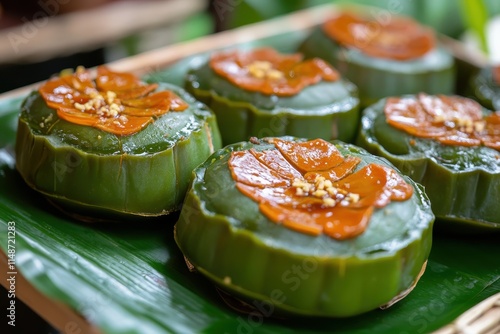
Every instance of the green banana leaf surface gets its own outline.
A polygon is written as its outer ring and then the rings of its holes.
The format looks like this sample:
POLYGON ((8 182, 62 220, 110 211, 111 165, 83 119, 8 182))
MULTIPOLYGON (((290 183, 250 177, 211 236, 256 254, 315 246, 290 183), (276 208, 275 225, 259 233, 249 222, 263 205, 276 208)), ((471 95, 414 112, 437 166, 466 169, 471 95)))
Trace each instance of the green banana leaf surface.
MULTIPOLYGON (((474 305, 500 290, 500 235, 487 235, 453 234, 449 231, 436 230, 427 269, 414 290, 404 299, 386 310, 377 310, 352 318, 332 319, 318 318, 272 318, 272 310, 267 309, 262 313, 239 313, 224 303, 215 287, 200 275, 189 271, 173 237, 173 229, 177 216, 173 215, 138 224, 82 224, 68 218, 57 211, 40 195, 25 185, 15 168, 14 141, 21 98, 0 99, 0 248, 7 254, 9 222, 15 222, 16 268, 34 287, 49 298, 60 302, 79 313, 103 333, 337 333, 428 333, 440 328, 474 305)), ((177 84, 182 83, 183 66, 152 74, 148 78, 158 78, 177 84)), ((271 44, 284 50, 304 35, 295 33, 290 36, 261 40, 256 44, 271 44)), ((184 65, 189 64, 193 59, 184 60, 184 65)))

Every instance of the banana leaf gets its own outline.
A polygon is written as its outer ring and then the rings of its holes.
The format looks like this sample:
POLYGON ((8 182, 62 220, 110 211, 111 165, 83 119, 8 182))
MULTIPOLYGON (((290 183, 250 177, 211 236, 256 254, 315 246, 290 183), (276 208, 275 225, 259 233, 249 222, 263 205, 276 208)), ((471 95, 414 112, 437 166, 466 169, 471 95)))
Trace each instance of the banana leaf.
MULTIPOLYGON (((16 269, 36 289, 49 298, 65 305, 79 314, 102 333, 309 333, 428 333, 446 325, 466 310, 500 290, 500 250, 499 235, 478 235, 452 234, 448 231, 435 231, 433 246, 425 274, 408 297, 386 310, 377 310, 351 318, 334 319, 316 318, 275 318, 269 308, 260 313, 239 313, 224 303, 217 289, 200 275, 189 271, 173 239, 173 228, 177 215, 156 219, 140 225, 129 224, 84 224, 73 221, 57 211, 41 196, 25 185, 15 168, 13 152, 17 120, 21 98, 0 99, 0 250, 8 254, 8 222, 15 222, 16 236, 16 269)), ((182 82, 183 68, 179 67, 148 76, 176 83, 182 82)), ((292 40, 281 36, 274 39, 261 41, 257 44, 284 45, 292 40)), ((193 58, 185 61, 187 67, 193 58)))

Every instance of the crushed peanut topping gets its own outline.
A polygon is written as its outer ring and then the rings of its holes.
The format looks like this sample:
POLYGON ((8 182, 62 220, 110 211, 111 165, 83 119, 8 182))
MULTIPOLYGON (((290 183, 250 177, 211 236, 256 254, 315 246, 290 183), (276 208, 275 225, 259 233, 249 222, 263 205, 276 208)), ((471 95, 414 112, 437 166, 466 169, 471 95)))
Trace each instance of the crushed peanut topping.
POLYGON ((40 87, 39 92, 49 107, 56 110, 58 118, 76 124, 94 127, 117 135, 124 136, 135 134, 143 129, 157 117, 171 111, 184 111, 189 105, 173 92, 168 90, 156 91, 158 84, 147 84, 131 73, 119 73, 111 71, 103 66, 97 68, 97 78, 93 80, 90 73, 82 67, 78 67, 74 73, 67 72, 46 82, 40 87))
POLYGON ((445 145, 466 146, 470 147, 483 145, 500 151, 500 134, 499 127, 500 112, 494 112, 488 115, 483 115, 483 109, 479 103, 463 97, 439 95, 433 96, 421 93, 414 97, 404 97, 400 98, 394 97, 388 98, 384 110, 387 122, 391 125, 409 134, 422 138, 434 139, 445 145))
POLYGON ((321 176, 317 176, 313 184, 304 179, 294 178, 292 185, 295 189, 295 195, 304 197, 311 196, 322 199, 324 207, 334 207, 338 203, 342 206, 346 206, 352 203, 356 203, 360 200, 360 195, 355 193, 351 193, 339 188, 334 187, 331 181, 321 176))
POLYGON ((375 209, 384 207, 392 201, 405 201, 413 195, 413 187, 409 184, 395 171, 388 167, 372 163, 356 169, 362 159, 352 156, 344 157, 335 145, 320 139, 304 142, 294 142, 273 138, 274 149, 258 151, 254 149, 232 152, 228 164, 233 179, 238 190, 258 203, 260 212, 271 221, 299 232, 314 235, 324 234, 339 240, 352 238, 364 232, 375 209))
POLYGON ((274 68, 271 62, 267 61, 255 61, 246 66, 249 73, 256 78, 263 79, 261 78, 274 79, 276 80, 284 77, 284 73, 274 68))
POLYGON ((116 97, 117 96, 115 92, 111 91, 107 91, 106 94, 107 98, 107 102, 110 104, 112 104, 114 101, 116 97))

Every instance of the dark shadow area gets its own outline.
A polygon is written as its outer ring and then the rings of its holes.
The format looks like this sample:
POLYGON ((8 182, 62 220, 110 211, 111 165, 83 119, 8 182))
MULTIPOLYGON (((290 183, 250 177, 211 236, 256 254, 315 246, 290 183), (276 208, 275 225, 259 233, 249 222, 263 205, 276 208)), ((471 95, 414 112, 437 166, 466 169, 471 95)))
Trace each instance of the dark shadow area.
MULTIPOLYGON (((15 327, 10 326, 7 322, 9 321, 4 315, 2 318, 2 322, 0 326, 0 332, 7 334, 21 333, 26 334, 28 333, 33 334, 54 334, 59 333, 56 329, 52 328, 49 324, 36 313, 34 312, 17 297, 15 300, 15 327)), ((1 285, 0 288, 2 310, 6 310, 12 299, 8 298, 8 291, 1 285)))
POLYGON ((91 67, 99 65, 105 62, 104 53, 104 49, 98 49, 92 51, 74 54, 67 56, 59 57, 41 62, 33 63, 4 64, 0 65, 0 77, 4 79, 0 81, 0 93, 44 80, 66 68, 75 68, 78 66, 91 67))

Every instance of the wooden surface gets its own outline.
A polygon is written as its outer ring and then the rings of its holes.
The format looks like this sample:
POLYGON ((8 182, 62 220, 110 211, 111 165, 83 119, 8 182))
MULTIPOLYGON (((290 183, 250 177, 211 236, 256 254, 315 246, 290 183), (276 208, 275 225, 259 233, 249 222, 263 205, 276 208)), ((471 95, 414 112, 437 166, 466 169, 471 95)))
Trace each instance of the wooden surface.
POLYGON ((120 39, 139 31, 154 27, 181 21, 191 14, 204 10, 207 4, 205 0, 146 0, 142 1, 124 1, 114 2, 91 9, 55 16, 41 7, 34 17, 42 16, 38 19, 17 27, 0 30, 0 63, 27 61, 38 61, 56 56, 89 50, 120 39))
MULTIPOLYGON (((204 37, 191 41, 168 46, 139 54, 134 56, 118 60, 108 64, 113 70, 120 71, 132 72, 138 75, 142 75, 147 73, 167 66, 190 55, 220 48, 228 47, 237 43, 249 42, 258 39, 286 32, 298 31, 310 28, 320 23, 332 14, 332 5, 328 5, 297 12, 294 14, 260 23, 250 25, 240 28, 204 37)), ((31 85, 0 94, 0 99, 24 95, 39 85, 36 83, 31 85)))
MULTIPOLYGON (((52 300, 41 293, 26 280, 20 272, 16 270, 15 279, 16 297, 23 301, 28 306, 62 333, 72 333, 99 334, 100 331, 87 322, 83 317, 62 303, 52 300)), ((0 250, 0 268, 8 268, 8 259, 6 254, 0 250)), ((10 276, 7 270, 2 270, 1 281, 2 286, 9 290, 7 278, 10 276)), ((21 319, 16 321, 22 321, 21 319)))
POLYGON ((498 293, 480 303, 457 318, 454 322, 434 333, 435 334, 494 334, 500 333, 500 293, 498 293))

